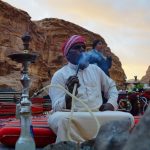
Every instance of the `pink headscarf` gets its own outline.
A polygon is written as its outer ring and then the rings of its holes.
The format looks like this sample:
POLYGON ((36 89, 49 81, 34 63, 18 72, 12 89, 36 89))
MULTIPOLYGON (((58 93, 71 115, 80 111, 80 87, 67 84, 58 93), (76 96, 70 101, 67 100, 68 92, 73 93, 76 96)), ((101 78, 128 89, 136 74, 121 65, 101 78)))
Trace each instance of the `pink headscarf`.
POLYGON ((63 54, 65 57, 71 47, 75 44, 78 43, 85 43, 85 38, 81 36, 77 35, 74 35, 72 36, 63 44, 62 49, 63 54))

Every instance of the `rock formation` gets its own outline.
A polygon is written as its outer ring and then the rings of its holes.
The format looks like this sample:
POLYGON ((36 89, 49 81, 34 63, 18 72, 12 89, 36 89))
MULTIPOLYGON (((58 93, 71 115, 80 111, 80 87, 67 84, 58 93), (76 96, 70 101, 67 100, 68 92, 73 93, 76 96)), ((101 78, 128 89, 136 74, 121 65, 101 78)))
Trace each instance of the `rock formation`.
POLYGON ((59 19, 52 18, 48 19, 44 19, 39 21, 31 21, 31 19, 27 12, 25 12, 19 9, 15 8, 8 4, 0 0, 0 49, 0 87, 11 87, 16 90, 21 90, 20 75, 21 66, 22 65, 10 60, 7 56, 8 55, 15 52, 19 52, 23 50, 23 47, 21 37, 25 32, 29 32, 32 38, 30 45, 30 52, 34 52, 40 54, 38 59, 35 64, 30 65, 29 73, 31 77, 32 83, 31 88, 31 92, 41 88, 44 84, 44 83, 49 81, 54 72, 63 65, 65 61, 60 50, 62 43, 70 36, 74 34, 80 34, 86 38, 87 46, 87 50, 91 48, 91 44, 93 40, 98 38, 102 40, 104 44, 104 52, 109 55, 111 55, 113 60, 113 65, 110 70, 110 74, 112 78, 116 81, 117 85, 121 85, 125 80, 125 74, 122 68, 121 62, 117 56, 113 54, 105 41, 100 35, 93 33, 79 26, 69 22, 59 19))
POLYGON ((146 84, 150 83, 150 66, 149 66, 146 72, 146 75, 142 77, 141 82, 144 83, 148 83, 146 84))

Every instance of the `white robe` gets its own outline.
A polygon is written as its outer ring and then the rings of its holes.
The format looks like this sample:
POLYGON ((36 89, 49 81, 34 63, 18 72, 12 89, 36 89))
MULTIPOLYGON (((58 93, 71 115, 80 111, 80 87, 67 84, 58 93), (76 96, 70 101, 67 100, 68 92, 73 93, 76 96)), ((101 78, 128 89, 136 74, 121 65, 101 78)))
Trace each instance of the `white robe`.
MULTIPOLYGON (((110 103, 114 106, 115 110, 116 110, 118 106, 117 101, 118 96, 118 92, 116 88, 115 82, 106 75, 98 66, 90 64, 87 68, 83 70, 79 70, 78 74, 77 75, 79 80, 80 86, 78 89, 78 92, 77 97, 83 101, 90 109, 94 111, 98 111, 98 110, 102 104, 102 98, 101 91, 105 92, 104 93, 104 96, 108 99, 108 103, 110 103)), ((66 109, 65 97, 66 93, 63 90, 53 87, 49 89, 49 94, 51 98, 52 102, 52 108, 54 112, 50 115, 48 120, 50 127, 57 134, 57 138, 56 142, 64 141, 68 140, 67 132, 68 126, 68 122, 70 114, 70 112, 60 112, 66 109)), ((71 127, 70 134, 74 141, 78 141, 83 142, 84 140, 91 139, 95 137, 98 131, 96 127, 95 128, 96 123, 94 122, 93 118, 87 111, 83 105, 79 102, 75 100, 75 110, 74 114, 73 118, 73 122, 71 122, 71 127), (85 131, 83 132, 80 131, 85 131)), ((51 81, 51 84, 60 85, 64 87, 66 82, 69 77, 76 74, 77 66, 69 63, 55 73, 51 81)), ((131 114, 120 112, 115 112, 109 111, 107 112, 94 112, 94 114, 98 119, 100 125, 111 120, 122 119, 124 115, 125 117, 126 118, 132 120, 131 122, 133 122, 133 118, 131 114), (102 114, 106 117, 104 120, 104 118, 102 114)))
POLYGON ((134 125, 134 119, 132 115, 128 113, 124 112, 116 111, 106 111, 102 112, 93 112, 93 115, 97 118, 100 125, 99 127, 98 127, 94 118, 87 112, 74 112, 72 117, 72 121, 69 124, 70 112, 56 112, 49 116, 48 123, 49 121, 50 128, 54 131, 57 136, 56 143, 63 141, 67 141, 70 140, 68 134, 70 135, 72 141, 77 142, 84 142, 85 140, 89 140, 96 137, 97 134, 101 126, 111 121, 120 120, 127 120, 129 121, 131 125, 130 127, 133 127, 134 125), (69 126, 70 124, 70 129, 69 131, 69 126))
MULTIPOLYGON (((118 106, 117 101, 118 96, 118 92, 116 88, 115 82, 104 73, 98 66, 90 64, 87 68, 83 70, 79 70, 78 75, 77 75, 79 80, 80 86, 78 89, 78 92, 77 97, 83 100, 83 102, 87 104, 89 107, 90 108, 94 110, 100 108, 100 107, 102 104, 102 98, 101 91, 105 92, 104 93, 104 96, 108 99, 108 103, 111 103, 114 107, 116 110, 118 106)), ((64 87, 66 82, 69 77, 76 74, 76 72, 77 66, 70 63, 67 65, 66 65, 55 73, 53 77, 52 76, 51 84, 55 84, 60 85, 64 87)), ((61 110, 66 108, 65 97, 66 93, 62 90, 57 88, 52 87, 54 88, 50 88, 49 93, 50 96, 52 101, 52 107, 54 111, 61 111, 61 110)), ((75 101, 75 109, 78 111, 82 111, 84 108, 79 101, 75 101)))

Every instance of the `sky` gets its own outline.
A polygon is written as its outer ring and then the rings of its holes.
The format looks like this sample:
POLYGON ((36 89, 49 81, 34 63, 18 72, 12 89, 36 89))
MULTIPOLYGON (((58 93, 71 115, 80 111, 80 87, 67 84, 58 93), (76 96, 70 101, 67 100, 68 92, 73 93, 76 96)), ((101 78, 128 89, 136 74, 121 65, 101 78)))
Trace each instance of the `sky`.
POLYGON ((31 16, 31 20, 40 20, 46 18, 54 18, 63 19, 71 22, 81 26, 88 30, 98 34, 103 37, 113 53, 119 58, 122 64, 122 68, 123 68, 128 79, 132 79, 135 75, 139 79, 146 74, 147 69, 150 64, 150 10, 149 8, 150 4, 150 0, 28 0, 30 1, 24 0, 2 0, 14 6, 27 12, 31 16))

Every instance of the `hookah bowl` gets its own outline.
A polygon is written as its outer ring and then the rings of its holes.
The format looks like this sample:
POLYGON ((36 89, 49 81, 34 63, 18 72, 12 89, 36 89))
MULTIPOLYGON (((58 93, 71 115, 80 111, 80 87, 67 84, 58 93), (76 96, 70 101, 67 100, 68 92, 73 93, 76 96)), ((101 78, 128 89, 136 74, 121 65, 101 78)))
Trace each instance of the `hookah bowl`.
POLYGON ((29 43, 31 39, 30 35, 27 33, 26 33, 22 36, 23 46, 24 44, 24 49, 22 53, 14 53, 8 56, 10 58, 14 61, 19 62, 17 63, 22 63, 22 67, 23 67, 21 80, 20 80, 23 86, 22 92, 20 105, 21 109, 20 111, 21 129, 21 133, 19 138, 15 146, 15 150, 35 150, 35 143, 32 135, 31 132, 32 123, 31 118, 31 102, 29 99, 29 94, 30 78, 28 74, 28 67, 30 63, 34 63, 36 58, 37 58, 37 54, 29 53, 29 43))

